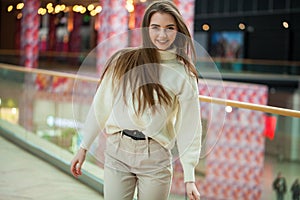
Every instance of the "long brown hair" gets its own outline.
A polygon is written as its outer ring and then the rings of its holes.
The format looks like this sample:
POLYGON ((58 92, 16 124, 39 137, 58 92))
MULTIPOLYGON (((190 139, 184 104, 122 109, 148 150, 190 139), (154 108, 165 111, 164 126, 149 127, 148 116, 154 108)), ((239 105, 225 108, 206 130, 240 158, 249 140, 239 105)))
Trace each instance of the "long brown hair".
POLYGON ((122 87, 124 100, 126 104, 126 96, 128 91, 128 87, 130 87, 132 94, 132 98, 138 101, 137 113, 142 113, 146 108, 150 108, 153 112, 157 111, 155 109, 156 97, 159 104, 164 104, 168 105, 172 102, 172 98, 162 85, 160 83, 160 74, 159 65, 161 62, 160 56, 157 49, 152 42, 150 38, 148 29, 150 25, 150 21, 153 14, 157 12, 170 14, 174 17, 178 30, 176 38, 172 46, 176 49, 177 59, 182 62, 188 73, 193 75, 196 79, 198 77, 197 72, 193 64, 192 59, 195 55, 195 49, 188 29, 180 13, 174 4, 170 1, 164 0, 166 1, 156 1, 149 5, 145 12, 142 22, 142 46, 137 48, 130 48, 124 49, 118 52, 108 60, 105 70, 102 76, 111 68, 113 72, 112 74, 114 82, 122 87))

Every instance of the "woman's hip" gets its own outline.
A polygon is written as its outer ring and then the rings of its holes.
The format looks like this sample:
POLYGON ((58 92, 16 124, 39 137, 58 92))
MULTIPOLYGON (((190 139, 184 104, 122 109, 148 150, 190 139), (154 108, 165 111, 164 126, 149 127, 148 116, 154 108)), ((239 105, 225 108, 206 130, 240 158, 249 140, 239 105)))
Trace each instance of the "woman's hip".
POLYGON ((170 150, 166 149, 153 139, 135 140, 127 136, 120 133, 114 133, 116 134, 109 135, 106 142, 105 161, 105 165, 111 167, 121 170, 129 170, 134 173, 149 171, 158 170, 164 170, 168 169, 171 170, 172 155, 170 150))

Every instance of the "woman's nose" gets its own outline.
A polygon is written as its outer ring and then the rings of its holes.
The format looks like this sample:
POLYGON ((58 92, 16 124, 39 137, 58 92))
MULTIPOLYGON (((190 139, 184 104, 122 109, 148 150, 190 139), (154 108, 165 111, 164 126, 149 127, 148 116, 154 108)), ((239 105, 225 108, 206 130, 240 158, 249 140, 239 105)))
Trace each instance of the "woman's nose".
POLYGON ((166 29, 162 28, 159 30, 158 36, 159 34, 159 37, 167 37, 166 29))

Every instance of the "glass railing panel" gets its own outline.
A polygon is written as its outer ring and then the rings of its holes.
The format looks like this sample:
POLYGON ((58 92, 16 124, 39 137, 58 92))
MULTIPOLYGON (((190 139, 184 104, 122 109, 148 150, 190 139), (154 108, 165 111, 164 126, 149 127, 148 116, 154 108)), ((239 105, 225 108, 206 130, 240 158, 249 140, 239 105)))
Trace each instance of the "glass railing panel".
MULTIPOLYGON (((197 184, 203 196, 213 195, 217 198, 229 195, 255 195, 265 199, 273 199, 274 195, 271 184, 278 171, 283 171, 290 186, 299 170, 300 150, 300 119, 299 92, 295 90, 289 109, 273 107, 264 107, 263 105, 244 102, 231 101, 227 99, 218 99, 208 96, 200 96, 200 102, 202 110, 203 138, 202 152, 200 161, 196 168, 197 184), (206 106, 215 111, 207 115, 206 106), (222 121, 217 117, 222 116, 222 121)), ((27 70, 23 68, 7 68, 1 64, 0 73, 0 95, 1 100, 0 109, 0 118, 12 127, 17 126, 24 128, 25 135, 24 139, 36 145, 43 150, 47 149, 52 154, 69 162, 78 148, 81 135, 80 129, 84 122, 97 86, 97 79, 80 77, 62 73, 40 70, 27 70)), ((84 169, 89 168, 92 176, 99 177, 99 171, 94 169, 101 169, 103 164, 103 138, 100 137, 90 151, 88 161, 92 168, 85 164, 84 169)), ((182 170, 178 160, 174 160, 174 178, 172 186, 172 197, 180 199, 184 198, 184 190, 182 170)))
MULTIPOLYGON (((89 88, 96 88, 96 82, 83 80, 76 80, 76 85, 84 85, 85 88, 77 88, 76 94, 73 93, 73 86, 76 75, 69 74, 66 78, 61 74, 54 73, 44 70, 27 70, 22 67, 5 65, 6 68, 0 68, 0 103, 0 119, 16 134, 20 133, 19 137, 32 144, 48 152, 53 156, 61 159, 65 162, 70 162, 74 153, 77 152, 80 141, 80 129, 84 121, 92 100, 92 95, 86 92, 88 86, 92 84, 89 88), (15 131, 14 127, 19 127, 23 130, 21 134, 18 129, 15 131), (14 67, 11 69, 7 68, 14 67)), ((91 154, 87 159, 95 164, 95 160, 91 154)), ((95 92, 91 89, 88 89, 88 92, 95 92)))
POLYGON ((22 103, 22 96, 24 93, 23 87, 24 79, 24 73, 20 72, 11 71, 11 70, 0 69, 0 87, 1 87, 0 91, 1 95, 0 98, 0 115, 1 119, 3 119, 13 124, 19 124, 20 120, 20 106, 22 103))

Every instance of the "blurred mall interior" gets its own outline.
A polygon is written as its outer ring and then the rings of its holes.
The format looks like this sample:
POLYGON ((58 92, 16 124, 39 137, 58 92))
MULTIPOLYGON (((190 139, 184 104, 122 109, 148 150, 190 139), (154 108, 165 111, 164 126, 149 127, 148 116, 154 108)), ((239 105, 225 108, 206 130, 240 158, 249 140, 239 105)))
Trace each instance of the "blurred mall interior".
MULTIPOLYGON (((191 30, 197 51, 196 67, 199 73, 199 94, 204 97, 218 98, 238 102, 226 105, 200 100, 203 124, 203 152, 196 170, 198 186, 204 199, 232 199, 269 200, 275 198, 272 182, 280 170, 286 178, 288 188, 285 199, 291 198, 290 188, 295 179, 300 178, 300 11, 300 0, 174 0, 191 30), (243 103, 249 103, 248 107, 243 107, 243 103)), ((97 86, 102 67, 109 56, 118 49, 130 46, 138 46, 141 40, 140 33, 141 17, 150 0, 0 0, 0 145, 0 163, 7 163, 0 172, 5 175, 0 182, 11 184, 12 188, 5 190, 0 188, 0 195, 12 199, 35 199, 33 195, 35 189, 25 194, 17 178, 11 176, 9 172, 18 171, 17 165, 25 165, 30 168, 30 164, 41 158, 47 165, 56 167, 50 173, 70 175, 68 165, 80 142, 80 131, 97 86), (21 158, 16 155, 28 153, 35 156, 29 157, 30 162, 23 163, 21 158), (10 153, 5 148, 14 149, 10 153), (22 148, 17 150, 12 145, 22 148)), ((104 136, 100 135, 90 152, 81 183, 94 191, 103 192, 102 170, 103 164, 104 136)), ((184 187, 180 165, 174 160, 174 178, 172 188, 172 199, 184 199, 184 187)), ((77 185, 76 180, 65 178, 66 183, 77 185)), ((31 172, 27 176, 37 179, 42 177, 31 172)), ((64 199, 68 196, 52 197, 49 192, 49 199, 64 199)), ((26 182, 31 187, 37 187, 43 192, 42 187, 26 182)), ((63 194, 73 193, 66 189, 63 194)), ((97 199, 92 194, 88 199, 97 199)), ((80 191, 89 189, 82 187, 80 191)))

